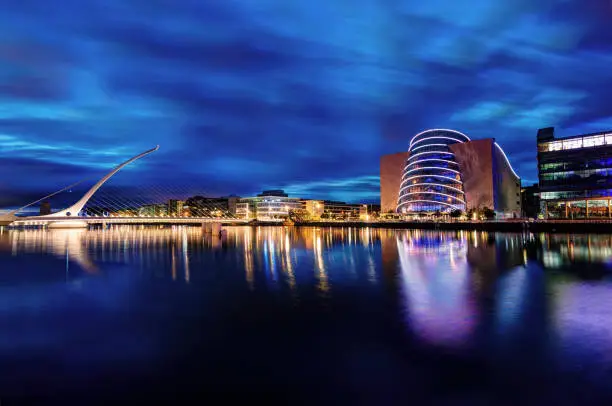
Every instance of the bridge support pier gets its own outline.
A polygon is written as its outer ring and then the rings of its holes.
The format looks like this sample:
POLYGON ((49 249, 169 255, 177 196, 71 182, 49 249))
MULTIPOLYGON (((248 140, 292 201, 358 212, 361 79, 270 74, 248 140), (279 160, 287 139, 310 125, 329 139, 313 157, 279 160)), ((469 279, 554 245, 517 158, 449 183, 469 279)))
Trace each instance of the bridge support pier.
POLYGON ((214 236, 218 236, 220 233, 222 229, 222 227, 221 223, 209 222, 204 222, 206 223, 202 223, 202 232, 205 234, 210 234, 214 236))

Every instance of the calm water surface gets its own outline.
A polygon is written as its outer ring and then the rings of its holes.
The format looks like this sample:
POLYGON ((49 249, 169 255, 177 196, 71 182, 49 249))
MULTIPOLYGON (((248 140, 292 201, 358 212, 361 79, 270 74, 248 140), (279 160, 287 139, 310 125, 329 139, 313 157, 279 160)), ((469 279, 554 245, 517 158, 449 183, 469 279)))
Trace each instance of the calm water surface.
POLYGON ((316 403, 387 404, 592 404, 612 400, 612 236, 505 234, 488 233, 269 227, 228 229, 227 239, 212 238, 194 227, 151 228, 118 226, 107 230, 0 230, 0 400, 40 395, 45 400, 67 397, 89 402, 114 397, 157 396, 159 400, 215 396, 278 400, 286 404, 316 403))

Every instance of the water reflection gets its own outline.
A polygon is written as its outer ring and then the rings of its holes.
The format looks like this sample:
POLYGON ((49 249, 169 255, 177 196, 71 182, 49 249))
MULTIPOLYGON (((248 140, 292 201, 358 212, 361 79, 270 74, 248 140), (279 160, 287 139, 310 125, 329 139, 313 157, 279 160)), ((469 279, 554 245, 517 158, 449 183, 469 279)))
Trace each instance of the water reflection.
MULTIPOLYGON (((608 277, 612 251, 612 236, 506 234, 478 232, 448 232, 342 228, 247 227, 229 228, 225 238, 204 233, 200 227, 139 227, 120 226, 107 229, 77 230, 0 230, 0 285, 16 283, 6 275, 25 273, 26 283, 2 304, 8 314, 14 306, 14 318, 20 317, 18 301, 25 297, 45 297, 31 294, 29 285, 45 271, 46 266, 65 267, 73 279, 78 277, 93 283, 89 294, 102 296, 111 303, 105 310, 117 312, 110 320, 125 310, 119 303, 129 302, 145 314, 158 308, 150 304, 161 296, 186 312, 204 311, 215 312, 224 305, 197 307, 183 301, 183 295, 192 299, 222 297, 234 313, 258 315, 259 309, 241 305, 252 297, 269 299, 282 310, 311 306, 301 314, 316 314, 306 320, 315 324, 323 318, 333 330, 345 321, 346 314, 359 315, 359 325, 380 327, 380 319, 400 320, 402 334, 428 346, 450 348, 457 351, 480 349, 496 365, 531 362, 535 365, 570 365, 577 358, 605 369, 612 360, 612 313, 607 311, 612 293, 608 277), (114 285, 95 284, 118 267, 125 278, 124 302, 118 302, 114 285), (138 303, 135 286, 146 290, 152 280, 155 294, 138 303), (315 309, 337 309, 323 315, 315 309)), ((359 327, 352 327, 335 341, 341 342, 356 333, 359 327)), ((54 298, 62 295, 55 282, 54 298)), ((291 318, 283 313, 283 323, 291 318)))
POLYGON ((428 232, 415 231, 405 233, 396 238, 401 269, 402 286, 405 298, 408 323, 417 335, 431 343, 448 345, 465 342, 475 326, 474 305, 471 301, 469 288, 471 276, 467 262, 467 250, 469 245, 451 235, 428 232))
MULTIPOLYGON (((557 326, 562 331, 580 318, 571 316, 583 299, 590 301, 608 291, 608 284, 591 286, 578 283, 586 269, 598 269, 587 277, 603 280, 612 262, 612 236, 501 234, 478 232, 397 231, 374 229, 336 228, 251 227, 229 228, 225 239, 203 233, 199 227, 141 227, 119 226, 106 229, 78 230, 0 230, 0 251, 15 257, 26 254, 49 255, 66 262, 68 273, 71 265, 91 274, 103 271, 105 263, 137 265, 141 270, 153 270, 156 275, 189 284, 196 278, 203 278, 203 268, 225 267, 243 273, 242 281, 251 291, 263 288, 282 291, 287 289, 295 300, 311 285, 321 297, 331 298, 335 287, 359 286, 363 282, 375 286, 382 282, 398 293, 406 323, 412 333, 432 344, 459 347, 470 342, 483 326, 507 340, 528 335, 522 327, 527 319, 538 320, 539 329, 545 328, 548 308, 560 309, 557 326), (557 273, 544 273, 564 269, 563 278, 557 273)), ((612 344, 612 333, 599 332, 599 337, 609 337, 612 344)), ((575 329, 584 330, 585 321, 575 329)))

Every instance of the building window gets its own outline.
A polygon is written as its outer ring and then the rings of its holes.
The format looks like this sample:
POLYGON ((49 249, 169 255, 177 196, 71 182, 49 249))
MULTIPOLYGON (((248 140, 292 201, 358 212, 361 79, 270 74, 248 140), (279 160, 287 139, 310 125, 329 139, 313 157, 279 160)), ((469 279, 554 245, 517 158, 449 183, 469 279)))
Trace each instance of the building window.
POLYGON ((582 141, 584 141, 580 138, 576 139, 571 139, 562 141, 562 146, 563 150, 575 149, 583 147, 582 146, 582 141))
POLYGON ((588 205, 589 211, 588 209, 589 218, 609 218, 608 207, 608 200, 588 200, 588 205))
POLYGON ((586 203, 587 204, 586 200, 581 201, 574 201, 568 203, 568 208, 569 218, 574 219, 582 219, 587 217, 586 203))
POLYGON ((583 141, 583 147, 592 147, 604 145, 605 141, 605 137, 602 135, 599 136, 585 137, 583 141))

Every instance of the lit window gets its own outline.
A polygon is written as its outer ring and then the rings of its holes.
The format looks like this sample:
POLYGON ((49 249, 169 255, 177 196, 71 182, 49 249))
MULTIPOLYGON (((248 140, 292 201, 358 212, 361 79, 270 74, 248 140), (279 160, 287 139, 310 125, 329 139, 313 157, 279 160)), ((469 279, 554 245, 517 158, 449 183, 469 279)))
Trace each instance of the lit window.
POLYGON ((604 145, 604 143, 605 139, 603 135, 601 135, 597 136, 585 137, 583 140, 583 147, 593 147, 597 146, 604 145))
POLYGON ((580 138, 578 139, 572 139, 563 141, 563 149, 565 150, 581 148, 582 146, 582 139, 580 138))
POLYGON ((548 143, 548 151, 559 151, 563 149, 563 142, 561 141, 554 141, 556 142, 552 142, 548 143))

